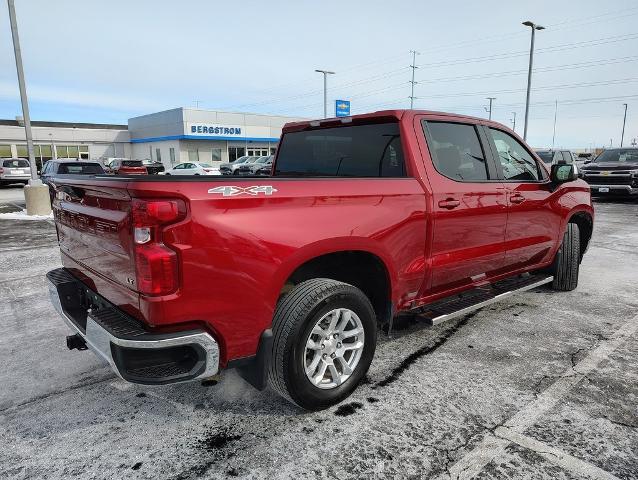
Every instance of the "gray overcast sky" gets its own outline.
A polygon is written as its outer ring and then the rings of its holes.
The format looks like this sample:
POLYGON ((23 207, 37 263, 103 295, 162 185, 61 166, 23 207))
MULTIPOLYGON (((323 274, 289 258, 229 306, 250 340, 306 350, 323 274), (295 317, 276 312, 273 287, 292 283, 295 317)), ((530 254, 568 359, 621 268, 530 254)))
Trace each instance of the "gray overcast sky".
MULTIPOLYGON (((517 132, 522 133, 530 31, 520 23, 528 18, 548 28, 538 33, 528 141, 536 147, 551 146, 555 100, 559 100, 556 145, 568 147, 620 144, 623 103, 629 104, 625 143, 638 136, 638 0, 600 0, 512 2, 491 0, 434 2, 430 1, 235 1, 231 2, 148 0, 125 1, 121 0, 15 0, 33 120, 47 120, 125 123, 130 117, 179 106, 194 106, 197 99, 201 108, 314 117, 322 116, 322 82, 314 68, 332 69, 338 73, 329 78, 330 111, 336 98, 352 100, 352 113, 409 107, 410 49, 422 52, 417 58, 416 108, 439 110, 486 116, 487 96, 496 97, 492 118, 510 126, 515 111, 517 132)), ((0 118, 12 118, 21 114, 6 2, 0 3, 0 118)))

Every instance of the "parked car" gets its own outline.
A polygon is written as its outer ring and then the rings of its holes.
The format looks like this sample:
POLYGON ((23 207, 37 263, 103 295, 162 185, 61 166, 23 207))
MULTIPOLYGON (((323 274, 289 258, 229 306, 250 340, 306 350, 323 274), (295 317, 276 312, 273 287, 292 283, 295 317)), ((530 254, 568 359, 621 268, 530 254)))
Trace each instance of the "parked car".
POLYGON ((111 164, 112 164, 117 160, 124 161, 131 160, 127 158, 113 157, 108 157, 103 161, 103 165, 106 173, 114 173, 111 168, 111 164))
POLYGON ((595 157, 596 156, 592 153, 579 153, 576 158, 575 162, 579 170, 580 171, 583 166, 590 163, 595 157))
POLYGON ((243 174, 248 174, 253 175, 261 168, 266 165, 270 165, 270 168, 272 168, 272 162, 273 156, 269 155, 267 156, 258 157, 253 163, 248 163, 244 165, 249 169, 246 171, 240 168, 240 172, 243 174))
POLYGON ((30 165, 28 160, 20 158, 0 158, 0 185, 5 185, 18 183, 27 184, 31 178, 30 165))
POLYGON ((146 167, 148 175, 149 174, 159 174, 163 172, 165 172, 165 168, 163 164, 160 162, 153 161, 148 159, 144 159, 146 160, 142 160, 142 164, 146 167))
POLYGON ((272 173, 272 167, 273 163, 274 155, 271 155, 269 158, 265 163, 261 164, 255 169, 253 173, 254 175, 265 176, 270 176, 272 173))
POLYGON ((166 171, 164 175, 216 175, 215 169, 213 166, 207 163, 197 162, 186 162, 175 165, 173 168, 166 171))
POLYGON ((239 173, 238 169, 242 166, 247 162, 252 161, 259 157, 249 156, 242 156, 233 162, 225 163, 220 164, 219 168, 222 175, 231 175, 235 174, 238 175, 239 173))
POLYGON ((61 175, 94 175, 105 174, 105 171, 99 162, 91 161, 81 161, 61 159, 53 159, 46 162, 41 173, 41 179, 44 183, 48 184, 57 177, 61 175))
POLYGON ((591 237, 594 216, 589 188, 570 164, 544 165, 516 133, 496 122, 452 114, 411 110, 392 110, 332 119, 285 124, 271 177, 261 179, 218 176, 202 181, 172 181, 150 176, 133 179, 100 178, 56 180, 53 207, 64 266, 48 273, 52 302, 74 332, 67 339, 68 348, 92 348, 125 380, 148 385, 207 379, 225 369, 236 368, 244 379, 261 390, 268 384, 290 402, 310 410, 326 408, 346 398, 364 378, 374 356, 378 331, 392 331, 394 316, 406 311, 431 324, 438 324, 527 289, 551 283, 555 290, 569 291, 577 287, 580 263, 591 237))
POLYGON ((110 174, 117 175, 144 175, 148 173, 146 168, 143 164, 141 160, 119 159, 113 159, 109 164, 108 169, 110 174))
POLYGON ((543 162, 550 165, 553 164, 558 164, 562 163, 571 164, 575 162, 575 156, 572 151, 566 150, 535 150, 536 154, 540 157, 543 162))
POLYGON ((588 164, 583 166, 581 170, 581 176, 590 186, 593 195, 607 196, 610 195, 638 195, 638 148, 617 148, 603 151, 595 160, 588 164))

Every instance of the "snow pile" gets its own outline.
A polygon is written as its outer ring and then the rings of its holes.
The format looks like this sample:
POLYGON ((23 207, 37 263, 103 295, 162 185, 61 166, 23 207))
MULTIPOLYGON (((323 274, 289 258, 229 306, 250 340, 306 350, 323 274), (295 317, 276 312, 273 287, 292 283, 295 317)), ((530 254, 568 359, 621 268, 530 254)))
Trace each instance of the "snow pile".
POLYGON ((4 213, 0 213, 0 220, 47 220, 53 218, 53 214, 45 215, 28 215, 26 209, 16 212, 4 213))

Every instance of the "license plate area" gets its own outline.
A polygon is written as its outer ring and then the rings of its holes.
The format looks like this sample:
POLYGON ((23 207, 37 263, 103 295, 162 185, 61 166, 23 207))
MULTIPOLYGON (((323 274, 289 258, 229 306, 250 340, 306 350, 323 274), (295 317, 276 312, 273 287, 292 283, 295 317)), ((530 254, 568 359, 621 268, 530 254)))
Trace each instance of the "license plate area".
POLYGON ((609 187, 599 187, 598 190, 601 193, 609 193, 610 190, 609 187))

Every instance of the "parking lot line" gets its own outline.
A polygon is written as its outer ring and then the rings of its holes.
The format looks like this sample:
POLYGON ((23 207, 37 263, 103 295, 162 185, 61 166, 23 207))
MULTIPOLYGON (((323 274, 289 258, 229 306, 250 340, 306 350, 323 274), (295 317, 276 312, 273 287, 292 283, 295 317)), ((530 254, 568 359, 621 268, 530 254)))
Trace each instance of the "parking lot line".
POLYGON ((584 477, 605 480, 620 480, 618 477, 596 466, 568 454, 547 444, 536 440, 530 437, 517 433, 506 427, 499 427, 494 431, 497 436, 510 441, 537 453, 549 461, 559 466, 568 471, 584 477))
MULTIPOLYGON (((638 314, 623 324, 608 340, 602 341, 600 345, 579 362, 565 371, 558 380, 538 395, 537 399, 520 410, 516 414, 503 424, 511 434, 523 434, 526 429, 534 425, 538 419, 552 408, 576 386, 587 374, 593 370, 613 352, 626 340, 638 330, 638 314)), ((458 461, 448 470, 452 479, 468 479, 476 477, 487 464, 495 458, 501 456, 511 441, 488 433, 477 446, 458 461)))

